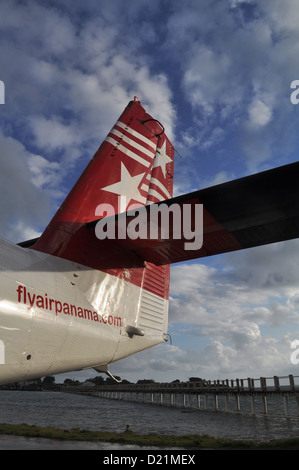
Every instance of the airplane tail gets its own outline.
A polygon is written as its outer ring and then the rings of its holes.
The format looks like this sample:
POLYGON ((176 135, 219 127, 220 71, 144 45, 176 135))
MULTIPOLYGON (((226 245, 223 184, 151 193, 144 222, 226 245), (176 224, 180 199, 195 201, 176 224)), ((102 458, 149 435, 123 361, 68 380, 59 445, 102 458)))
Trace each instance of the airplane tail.
POLYGON ((163 126, 146 112, 136 97, 128 105, 97 151, 85 170, 41 236, 30 248, 110 274, 141 288, 141 296, 139 300, 138 329, 150 329, 152 333, 156 330, 160 334, 167 331, 167 311, 169 288, 169 266, 159 266, 146 262, 134 253, 134 249, 127 253, 114 241, 103 244, 96 238, 94 228, 88 227, 88 223, 102 216, 121 213, 132 207, 144 206, 170 198, 173 194, 173 169, 174 149, 166 135, 163 126))
POLYGON ((97 268, 94 250, 82 245, 82 240, 89 230, 84 229, 87 223, 96 219, 98 211, 106 209, 106 215, 112 215, 108 212, 113 210, 115 214, 124 212, 131 207, 143 206, 172 197, 173 185, 173 148, 165 133, 162 125, 155 119, 146 113, 139 101, 135 98, 128 105, 95 154, 85 170, 41 236, 31 248, 56 256, 78 262, 90 267, 97 268))

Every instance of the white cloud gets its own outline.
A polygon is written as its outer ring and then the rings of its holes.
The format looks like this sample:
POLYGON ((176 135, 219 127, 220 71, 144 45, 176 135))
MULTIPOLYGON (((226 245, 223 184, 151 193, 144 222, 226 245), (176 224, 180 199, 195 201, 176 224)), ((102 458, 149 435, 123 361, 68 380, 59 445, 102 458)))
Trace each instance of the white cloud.
POLYGON ((29 120, 31 129, 34 137, 34 142, 37 147, 47 152, 51 152, 58 149, 65 149, 80 143, 80 138, 83 138, 76 131, 76 125, 71 124, 67 125, 62 122, 60 118, 53 116, 50 120, 42 116, 32 116, 29 120))
MULTIPOLYGON (((238 349, 229 343, 216 339, 211 339, 209 344, 200 346, 204 338, 193 338, 189 333, 188 338, 189 347, 181 348, 179 338, 173 334, 173 344, 166 343, 128 357, 110 365, 110 371, 126 380, 136 381, 143 378, 162 382, 171 381, 176 379, 187 380, 194 376, 213 380, 218 379, 245 378, 249 377, 256 378, 263 376, 296 374, 296 367, 291 364, 290 356, 293 351, 290 346, 292 339, 297 336, 287 334, 278 339, 268 336, 253 337, 251 342, 246 342, 238 349), (195 340, 198 344, 195 348, 195 340)), ((89 371, 89 376, 95 376, 94 371, 89 371)))
POLYGON ((31 181, 32 175, 27 165, 30 156, 22 144, 14 139, 3 136, 0 132, 1 163, 0 182, 1 191, 2 195, 0 203, 1 235, 2 236, 12 241, 21 241, 25 239, 27 234, 37 233, 37 228, 48 220, 50 209, 48 201, 43 192, 36 188, 31 181))
POLYGON ((268 124, 270 122, 272 114, 272 111, 270 107, 264 103, 259 99, 254 99, 256 100, 253 100, 249 107, 249 125, 253 126, 254 127, 264 126, 268 124))
POLYGON ((50 162, 43 157, 39 155, 30 155, 28 159, 28 166, 32 174, 32 182, 36 187, 40 188, 44 188, 48 185, 52 186, 54 181, 57 183, 57 179, 61 178, 59 174, 60 170, 59 162, 50 162))
POLYGON ((218 142, 214 142, 209 139, 213 129, 220 127, 225 130, 221 143, 230 152, 230 142, 238 138, 239 153, 235 157, 235 164, 244 164, 252 171, 259 170, 268 160, 275 158, 286 162, 298 144, 294 126, 297 119, 289 102, 289 86, 291 81, 297 78, 297 59, 299 48, 297 21, 298 14, 296 1, 292 0, 270 2, 238 1, 230 2, 232 9, 227 2, 212 3, 208 0, 202 2, 190 1, 187 9, 184 3, 176 4, 168 20, 168 47, 172 52, 176 51, 182 74, 182 83, 186 98, 192 107, 194 115, 204 122, 204 126, 193 130, 192 140, 185 138, 185 145, 197 143, 198 151, 205 148, 205 141, 211 150, 217 148, 218 142))
POLYGON ((184 264, 173 267, 171 277, 170 332, 174 332, 174 340, 180 342, 183 335, 192 348, 197 341, 199 350, 195 353, 203 365, 197 367, 201 371, 207 369, 211 375, 224 377, 226 371, 237 374, 246 371, 255 373, 259 370, 271 375, 273 368, 273 360, 277 369, 287 374, 292 366, 290 362, 290 341, 299 335, 298 287, 299 271, 294 255, 298 248, 298 241, 288 242, 223 256, 213 262, 184 264))
POLYGON ((296 0, 288 0, 282 3, 278 0, 266 0, 258 5, 270 20, 274 27, 276 31, 283 33, 288 32, 288 35, 292 34, 298 37, 298 23, 299 17, 298 8, 298 4, 296 0))
POLYGON ((13 229, 15 241, 19 242, 33 239, 37 238, 40 236, 41 232, 36 230, 28 225, 25 220, 25 222, 18 222, 14 225, 13 229))
MULTIPOLYGON (((23 141, 24 160, 29 164, 29 171, 23 173, 24 180, 44 190, 43 196, 56 206, 57 196, 63 198, 79 176, 76 172, 76 164, 80 163, 81 171, 90 159, 124 108, 135 95, 139 96, 142 104, 164 124, 171 136, 175 118, 167 76, 159 71, 152 71, 145 60, 134 53, 121 38, 119 28, 126 28, 125 18, 119 23, 105 21, 101 7, 85 11, 85 20, 81 22, 81 4, 55 7, 55 1, 50 6, 34 1, 25 3, 14 1, 0 6, 0 24, 3 34, 0 50, 0 67, 6 88, 6 100, 5 111, 1 115, 3 134, 12 137, 14 141, 23 141)), ((36 209, 36 227, 46 222, 36 209)), ((107 3, 105 13, 110 10, 107 3)))

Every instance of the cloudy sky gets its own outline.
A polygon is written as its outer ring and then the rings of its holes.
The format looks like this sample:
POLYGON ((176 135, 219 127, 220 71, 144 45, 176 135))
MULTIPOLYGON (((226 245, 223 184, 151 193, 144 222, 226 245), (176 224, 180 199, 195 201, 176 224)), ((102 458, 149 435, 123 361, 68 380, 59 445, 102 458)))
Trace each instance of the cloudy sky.
MULTIPOLYGON (((175 166, 175 193, 180 194, 296 161, 299 144, 299 108, 291 102, 291 82, 299 78, 299 13, 297 0, 111 0, 48 0, 0 1, 0 79, 5 83, 5 104, 0 106, 1 189, 0 210, 2 236, 15 242, 40 234, 128 102, 137 95, 148 112, 161 121, 177 150, 175 166)), ((173 266, 171 277, 171 299, 169 325, 172 342, 138 354, 111 366, 112 372, 130 380, 149 378, 156 380, 186 379, 195 375, 207 379, 299 374, 299 365, 291 363, 291 342, 299 337, 299 269, 297 260, 298 240, 173 266)), ((94 376, 95 372, 87 372, 85 377, 94 376)))

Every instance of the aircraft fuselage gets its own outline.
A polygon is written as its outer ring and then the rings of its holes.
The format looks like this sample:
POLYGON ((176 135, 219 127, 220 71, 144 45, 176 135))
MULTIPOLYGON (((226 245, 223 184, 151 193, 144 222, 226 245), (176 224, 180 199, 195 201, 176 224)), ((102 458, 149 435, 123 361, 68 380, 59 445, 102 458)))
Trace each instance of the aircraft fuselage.
POLYGON ((153 335, 151 331, 142 337, 128 335, 127 326, 138 327, 138 311, 140 304, 141 288, 115 276, 33 250, 22 248, 0 238, 0 384, 93 367, 99 368, 135 352, 164 341, 163 334, 153 335))

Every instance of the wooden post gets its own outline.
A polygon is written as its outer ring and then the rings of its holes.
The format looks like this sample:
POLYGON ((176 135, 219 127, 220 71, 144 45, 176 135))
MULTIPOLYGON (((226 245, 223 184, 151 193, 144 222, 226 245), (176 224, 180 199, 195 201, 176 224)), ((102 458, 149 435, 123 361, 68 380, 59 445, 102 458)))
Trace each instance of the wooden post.
POLYGON ((177 393, 175 393, 174 396, 174 405, 176 408, 177 404, 177 393))
POLYGON ((256 410, 254 397, 255 396, 251 395, 251 412, 254 414, 256 414, 256 410))
POLYGON ((289 406, 288 395, 285 395, 284 398, 284 404, 285 412, 285 416, 289 416, 289 406))
POLYGON ((225 398, 225 411, 228 412, 229 412, 229 397, 228 393, 226 393, 225 398))
POLYGON ((266 379, 265 377, 260 377, 260 383, 262 391, 266 391, 267 390, 266 379))
POLYGON ((236 402, 237 410, 239 413, 240 409, 240 397, 238 392, 236 395, 236 402))
POLYGON ((267 414, 268 413, 267 400, 266 396, 264 395, 263 394, 262 398, 264 413, 265 414, 267 414))
POLYGON ((295 391, 295 386, 294 377, 293 375, 289 375, 289 379, 290 387, 291 391, 295 391))
POLYGON ((205 394, 205 410, 209 409, 208 408, 208 394, 205 394))
POLYGON ((214 396, 214 405, 215 411, 218 411, 218 396, 216 393, 214 396))
POLYGON ((200 409, 200 396, 198 393, 197 398, 197 408, 200 409))

